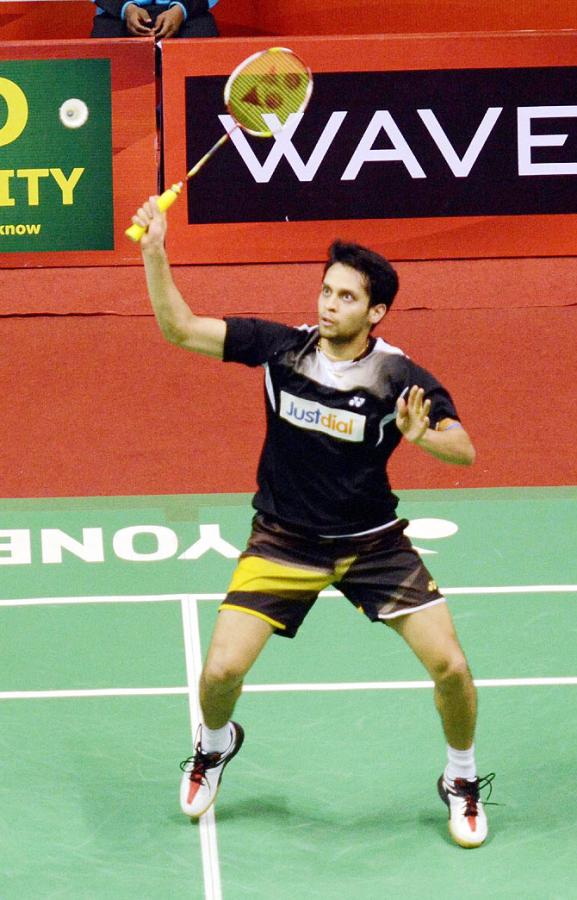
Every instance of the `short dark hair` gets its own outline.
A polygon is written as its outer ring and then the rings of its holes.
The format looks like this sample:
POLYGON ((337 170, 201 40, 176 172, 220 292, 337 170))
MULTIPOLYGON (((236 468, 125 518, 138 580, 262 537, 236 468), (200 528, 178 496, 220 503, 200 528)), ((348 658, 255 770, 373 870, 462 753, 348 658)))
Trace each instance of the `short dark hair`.
POLYGON ((335 240, 328 249, 328 258, 325 264, 323 275, 335 263, 346 265, 356 270, 364 276, 365 281, 369 296, 369 306, 384 304, 389 309, 398 291, 399 281, 397 273, 391 264, 384 257, 373 251, 355 243, 347 243, 340 240, 335 240))

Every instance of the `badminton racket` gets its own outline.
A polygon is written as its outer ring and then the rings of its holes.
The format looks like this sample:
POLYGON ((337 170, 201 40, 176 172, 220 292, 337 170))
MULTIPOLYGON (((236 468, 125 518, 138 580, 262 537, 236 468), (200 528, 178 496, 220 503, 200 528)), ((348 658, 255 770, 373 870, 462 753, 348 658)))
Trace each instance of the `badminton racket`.
MULTIPOLYGON (((291 114, 304 112, 312 94, 313 80, 309 67, 291 50, 283 47, 275 47, 253 54, 238 65, 229 77, 224 88, 224 104, 234 124, 187 173, 184 181, 174 184, 157 198, 158 209, 163 212, 170 208, 181 192, 185 182, 193 178, 212 157, 229 139, 233 131, 238 128, 255 137, 269 138, 282 129, 291 114), (273 128, 263 117, 268 114, 274 114, 277 127, 273 128)), ((131 240, 138 242, 146 232, 146 228, 138 224, 133 224, 124 232, 131 240)))

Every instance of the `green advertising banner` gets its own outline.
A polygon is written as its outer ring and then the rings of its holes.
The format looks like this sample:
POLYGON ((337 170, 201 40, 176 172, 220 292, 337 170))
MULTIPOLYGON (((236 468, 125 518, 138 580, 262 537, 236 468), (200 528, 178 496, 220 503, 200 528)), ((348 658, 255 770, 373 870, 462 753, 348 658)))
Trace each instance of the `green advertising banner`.
POLYGON ((112 157, 111 82, 109 59, 8 60, 0 62, 0 252, 60 251, 65 250, 106 250, 114 248, 112 157))

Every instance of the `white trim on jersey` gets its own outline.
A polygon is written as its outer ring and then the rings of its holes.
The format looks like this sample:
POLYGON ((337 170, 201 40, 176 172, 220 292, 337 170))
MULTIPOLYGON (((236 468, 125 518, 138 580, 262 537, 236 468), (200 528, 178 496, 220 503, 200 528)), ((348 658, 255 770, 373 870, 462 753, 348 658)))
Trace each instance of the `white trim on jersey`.
POLYGON ((380 525, 374 528, 359 532, 341 535, 320 535, 318 536, 324 539, 335 539, 357 537, 363 536, 381 531, 390 528, 398 522, 398 519, 394 519, 383 525, 380 525))
POLYGON ((444 597, 437 598, 427 603, 411 608, 399 610, 391 614, 380 614, 377 618, 381 621, 397 618, 405 615, 418 613, 420 611, 446 602, 446 598, 444 597))
POLYGON ((381 352, 398 355, 407 356, 403 350, 393 345, 389 344, 381 338, 377 337, 373 349, 373 351, 381 352))
MULTIPOLYGON (((263 367, 265 371, 265 387, 272 409, 276 412, 277 407, 275 398, 274 389, 268 363, 264 363, 263 367)), ((314 330, 314 326, 310 326, 306 324, 299 325, 301 326, 296 326, 297 330, 310 332, 314 330)))
POLYGON ((268 363, 265 363, 263 367, 265 370, 265 385, 266 391, 272 408, 276 413, 276 404, 273 384, 268 363))
MULTIPOLYGON (((379 438, 375 446, 379 446, 382 441, 384 437, 384 429, 387 424, 395 419, 397 414, 396 409, 395 411, 387 415, 380 421, 379 426, 379 438)), ((400 394, 398 399, 402 398, 406 394, 409 389, 407 386, 400 394)))

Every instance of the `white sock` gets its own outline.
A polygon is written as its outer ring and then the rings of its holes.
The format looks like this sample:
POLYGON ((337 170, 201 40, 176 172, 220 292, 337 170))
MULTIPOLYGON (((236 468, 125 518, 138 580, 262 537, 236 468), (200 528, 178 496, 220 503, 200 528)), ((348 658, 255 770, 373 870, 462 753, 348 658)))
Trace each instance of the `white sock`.
POLYGON ((213 730, 208 728, 206 725, 202 725, 201 734, 201 747, 204 753, 213 753, 215 752, 222 753, 228 749, 232 741, 232 728, 229 721, 222 728, 213 730))
POLYGON ((475 747, 474 744, 467 750, 458 750, 447 744, 447 752, 448 762, 444 774, 446 779, 453 782, 458 778, 469 780, 475 780, 477 773, 475 759, 475 747))

